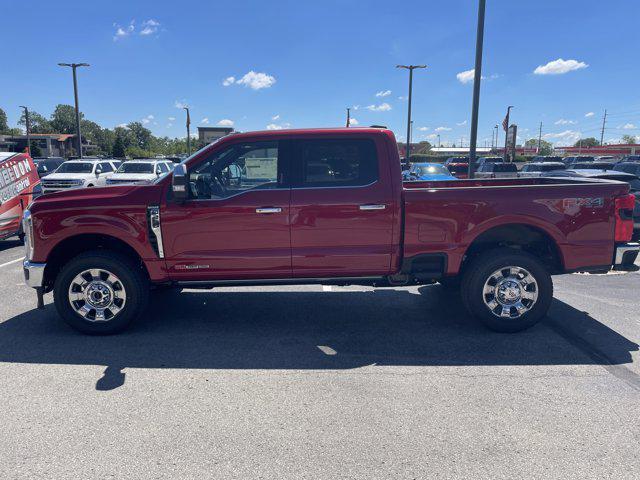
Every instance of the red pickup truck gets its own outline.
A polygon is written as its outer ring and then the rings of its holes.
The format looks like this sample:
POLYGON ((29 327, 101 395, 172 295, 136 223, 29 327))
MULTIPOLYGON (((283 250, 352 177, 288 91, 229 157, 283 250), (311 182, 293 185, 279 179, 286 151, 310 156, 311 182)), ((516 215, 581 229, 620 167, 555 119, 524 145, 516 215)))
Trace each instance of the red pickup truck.
POLYGON ((613 267, 631 269, 640 246, 632 242, 634 197, 628 194, 628 184, 610 181, 538 178, 402 182, 400 161, 393 132, 380 128, 342 128, 256 132, 229 135, 205 147, 151 184, 81 189, 45 195, 35 200, 24 216, 27 255, 24 264, 26 283, 37 290, 40 307, 44 293, 53 291, 55 305, 61 317, 74 328, 89 334, 107 334, 122 330, 145 309, 151 289, 169 287, 210 288, 218 286, 322 283, 338 285, 352 284, 391 287, 439 282, 450 288, 460 288, 464 305, 490 328, 501 331, 518 331, 533 325, 546 314, 553 296, 551 275, 577 271, 607 271, 613 267))

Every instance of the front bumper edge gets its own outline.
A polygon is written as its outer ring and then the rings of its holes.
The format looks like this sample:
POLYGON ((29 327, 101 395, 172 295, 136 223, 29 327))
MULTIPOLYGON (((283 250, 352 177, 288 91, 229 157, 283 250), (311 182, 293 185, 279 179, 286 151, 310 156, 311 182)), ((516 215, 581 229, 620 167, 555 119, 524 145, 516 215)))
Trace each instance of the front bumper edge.
POLYGON ((23 263, 23 270, 25 282, 29 287, 36 288, 42 288, 43 284, 44 272, 46 265, 45 263, 35 263, 25 260, 23 263))

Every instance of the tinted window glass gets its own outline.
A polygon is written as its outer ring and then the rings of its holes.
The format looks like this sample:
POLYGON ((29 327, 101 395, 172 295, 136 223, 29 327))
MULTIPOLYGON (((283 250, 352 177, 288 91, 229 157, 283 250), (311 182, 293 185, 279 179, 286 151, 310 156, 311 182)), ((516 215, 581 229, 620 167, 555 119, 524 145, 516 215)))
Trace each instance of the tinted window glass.
POLYGON ((250 142, 234 145, 213 154, 202 163, 190 170, 189 174, 190 192, 192 198, 201 199, 217 199, 226 198, 253 189, 272 189, 278 187, 279 154, 278 142, 250 142))
POLYGON ((297 177, 296 186, 311 187, 334 186, 360 186, 370 184, 378 179, 378 161, 374 141, 366 139, 358 139, 356 140, 313 140, 297 142, 296 154, 294 159, 296 169, 299 173, 297 177))
POLYGON ((503 173, 506 172, 517 172, 517 168, 515 164, 507 163, 509 164, 494 164, 492 165, 494 173, 495 172, 503 173))
POLYGON ((68 162, 61 165, 56 173, 92 173, 93 169, 93 164, 88 162, 68 162))

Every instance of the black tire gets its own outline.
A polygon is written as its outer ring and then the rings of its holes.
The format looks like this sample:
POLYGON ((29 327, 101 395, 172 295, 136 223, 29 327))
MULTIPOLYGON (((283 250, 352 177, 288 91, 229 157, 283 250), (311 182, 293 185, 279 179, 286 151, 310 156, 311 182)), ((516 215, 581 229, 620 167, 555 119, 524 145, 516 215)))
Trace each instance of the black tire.
MULTIPOLYGON (((462 281, 462 297, 463 303, 469 312, 484 323, 491 330, 510 333, 522 331, 538 323, 546 314, 551 304, 553 297, 553 283, 549 272, 542 262, 532 255, 527 253, 507 248, 499 248, 482 253, 470 262, 464 273, 462 281), (492 294, 485 296, 484 291, 486 281, 490 283, 493 273, 507 266, 519 267, 526 270, 535 281, 535 286, 526 287, 536 290, 537 298, 526 312, 514 318, 501 317, 494 313, 485 301, 491 302, 492 294)), ((515 308, 508 307, 514 314, 518 315, 515 308)), ((496 298, 497 309, 502 309, 496 298)))
POLYGON ((447 290, 452 291, 459 291, 461 287, 461 279, 458 275, 454 277, 444 277, 438 280, 441 286, 447 290))
POLYGON ((93 335, 105 335, 119 333, 128 327, 146 308, 149 295, 149 283, 141 266, 137 264, 129 258, 116 252, 105 250, 97 250, 83 253, 72 259, 64 265, 56 278, 54 285, 54 303, 59 314, 65 322, 73 328, 83 333, 93 335), (126 294, 126 300, 120 310, 111 318, 104 321, 97 321, 85 318, 75 311, 69 298, 69 290, 74 279, 82 272, 90 269, 105 270, 115 275, 119 280, 120 286, 126 294))

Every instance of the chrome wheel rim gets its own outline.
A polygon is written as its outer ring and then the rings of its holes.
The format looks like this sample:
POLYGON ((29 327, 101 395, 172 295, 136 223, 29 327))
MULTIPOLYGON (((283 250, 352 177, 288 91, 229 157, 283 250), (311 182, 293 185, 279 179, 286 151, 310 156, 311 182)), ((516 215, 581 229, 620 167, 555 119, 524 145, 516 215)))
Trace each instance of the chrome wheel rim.
POLYGON ((113 320, 122 310, 126 303, 126 292, 123 284, 117 276, 105 269, 94 268, 85 270, 75 276, 69 287, 68 298, 71 306, 76 313, 85 320, 93 322, 104 322, 113 320))
POLYGON ((532 309, 537 302, 539 289, 535 278, 527 269, 517 266, 507 266, 494 271, 488 278, 484 285, 483 292, 483 301, 492 314, 500 319, 518 319, 532 309))

